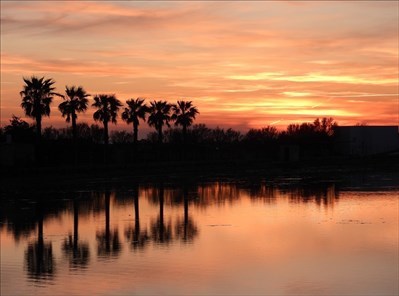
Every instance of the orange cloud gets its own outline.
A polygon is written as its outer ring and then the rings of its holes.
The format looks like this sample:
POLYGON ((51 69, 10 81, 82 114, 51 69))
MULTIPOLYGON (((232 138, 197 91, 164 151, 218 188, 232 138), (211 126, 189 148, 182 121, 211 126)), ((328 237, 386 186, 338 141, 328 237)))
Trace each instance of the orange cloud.
MULTIPOLYGON (((58 92, 66 85, 83 85, 90 93, 113 92, 123 101, 132 97, 160 98, 172 101, 184 98, 193 100, 201 112, 197 120, 211 125, 230 126, 244 130, 277 122, 283 127, 292 122, 311 120, 318 116, 332 116, 341 123, 352 124, 363 120, 375 124, 397 124, 398 87, 399 73, 397 66, 399 57, 397 45, 399 32, 397 11, 399 3, 383 3, 375 6, 365 2, 353 3, 338 2, 314 3, 302 2, 298 5, 282 2, 163 2, 157 3, 100 1, 102 2, 73 1, 65 5, 61 2, 2 2, 1 30, 2 36, 1 61, 2 125, 7 124, 12 113, 22 114, 19 95, 23 76, 44 75, 55 79, 58 92)), ((58 103, 54 102, 52 115, 44 124, 65 125, 56 108, 58 103)), ((91 122, 91 112, 80 118, 91 122)))

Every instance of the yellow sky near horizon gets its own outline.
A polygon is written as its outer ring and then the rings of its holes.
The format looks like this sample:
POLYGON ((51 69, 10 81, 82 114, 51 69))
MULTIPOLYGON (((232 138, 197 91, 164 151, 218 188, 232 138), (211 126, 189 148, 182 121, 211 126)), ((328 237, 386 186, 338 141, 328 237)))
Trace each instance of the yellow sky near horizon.
MULTIPOLYGON (((342 125, 361 123, 373 125, 397 125, 399 120, 399 3, 394 1, 303 1, 201 1, 179 2, 168 1, 154 2, 106 1, 1 1, 1 126, 7 125, 12 113, 25 119, 19 94, 23 84, 22 78, 34 75, 54 78, 58 92, 63 92, 65 85, 82 85, 90 94, 113 93, 123 102, 130 98, 164 99, 171 102, 182 99, 192 100, 201 112, 196 122, 212 126, 231 127, 243 131, 272 124, 284 129, 287 124, 313 120, 317 117, 333 117, 342 125)), ((58 97, 52 104, 51 117, 43 119, 43 126, 67 126, 56 106, 62 101, 58 97)), ((92 122, 93 107, 79 117, 78 121, 92 122)), ((130 129, 124 122, 118 122, 117 129, 130 129)), ((144 132, 151 130, 143 124, 144 132)))

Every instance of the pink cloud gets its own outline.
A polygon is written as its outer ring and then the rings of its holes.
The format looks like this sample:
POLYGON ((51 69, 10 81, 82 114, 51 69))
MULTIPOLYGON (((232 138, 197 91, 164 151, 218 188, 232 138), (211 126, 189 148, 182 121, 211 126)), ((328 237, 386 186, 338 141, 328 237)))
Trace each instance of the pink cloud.
MULTIPOLYGON (((365 3, 321 2, 314 3, 254 2, 167 2, 163 3, 71 1, 67 4, 40 2, 2 2, 2 124, 19 108, 19 93, 23 76, 42 75, 54 77, 58 88, 75 84, 83 85, 90 93, 113 92, 123 101, 131 97, 161 98, 173 101, 183 98, 193 100, 201 110, 200 120, 213 125, 222 119, 221 125, 233 125, 241 128, 254 127, 279 120, 282 124, 334 114, 337 119, 354 123, 361 120, 391 124, 397 122, 397 107, 398 71, 397 67, 398 15, 393 12, 398 4, 369 5, 365 3)), ((64 124, 55 111, 49 123, 64 124)), ((90 112, 81 119, 91 120, 90 112)))

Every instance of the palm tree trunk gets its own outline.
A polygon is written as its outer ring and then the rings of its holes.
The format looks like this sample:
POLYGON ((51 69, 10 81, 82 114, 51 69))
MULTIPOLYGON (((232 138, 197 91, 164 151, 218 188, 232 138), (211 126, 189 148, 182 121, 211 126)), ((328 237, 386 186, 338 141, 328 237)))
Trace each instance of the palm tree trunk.
POLYGON ((185 125, 182 126, 183 140, 183 144, 187 143, 186 142, 187 128, 187 126, 185 125))
POLYGON ((183 144, 182 146, 183 150, 181 156, 182 154, 182 159, 185 160, 186 158, 186 145, 187 131, 187 127, 184 123, 184 125, 182 125, 182 130, 183 140, 183 144))
POLYGON ((36 118, 36 125, 37 135, 36 133, 37 138, 37 142, 40 143, 41 139, 41 134, 42 136, 41 132, 42 126, 41 122, 42 118, 40 115, 37 115, 36 118))
POLYGON ((77 165, 78 161, 78 157, 77 140, 77 134, 76 119, 76 115, 74 112, 72 115, 72 135, 73 141, 74 159, 74 164, 77 165))
POLYGON ((103 122, 104 126, 104 144, 108 145, 109 141, 108 130, 108 122, 106 121, 103 122))
POLYGON ((76 119, 76 114, 72 114, 72 132, 73 142, 75 143, 77 139, 77 134, 76 119))
POLYGON ((163 138, 162 127, 161 125, 158 129, 158 140, 160 144, 163 142, 163 138))
POLYGON ((35 161, 40 165, 42 165, 43 158, 42 156, 41 137, 42 139, 41 128, 42 128, 41 121, 41 115, 37 115, 36 118, 36 130, 35 149, 35 161))
POLYGON ((136 145, 138 141, 138 125, 135 123, 133 123, 133 128, 134 144, 136 145))

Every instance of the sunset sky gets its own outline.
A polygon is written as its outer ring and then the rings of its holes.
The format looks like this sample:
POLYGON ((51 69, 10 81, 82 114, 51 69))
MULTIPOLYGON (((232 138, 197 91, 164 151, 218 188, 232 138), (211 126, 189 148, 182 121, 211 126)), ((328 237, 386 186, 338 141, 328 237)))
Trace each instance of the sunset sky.
MULTIPOLYGON (((174 1, 151 2, 131 1, 1 1, 1 125, 7 125, 12 114, 20 116, 29 122, 34 122, 25 116, 20 106, 21 100, 19 93, 23 85, 22 77, 41 76, 55 79, 57 91, 63 93, 66 85, 81 85, 91 94, 107 93, 114 94, 123 102, 130 98, 163 99, 172 102, 182 99, 193 101, 201 112, 196 121, 211 126, 231 127, 244 132, 250 128, 274 125, 283 130, 287 124, 312 121, 317 117, 333 117, 342 125, 365 123, 372 125, 397 125, 399 120, 399 1, 323 1, 256 1, 174 1)), ((65 127, 66 123, 57 108, 62 99, 56 98, 53 102, 50 118, 44 118, 43 126, 65 127)), ((91 123, 94 109, 90 107, 87 113, 79 116, 78 121, 91 123)), ((125 123, 119 120, 117 129, 131 129, 125 123)), ((150 129, 143 123, 144 132, 150 129)))

